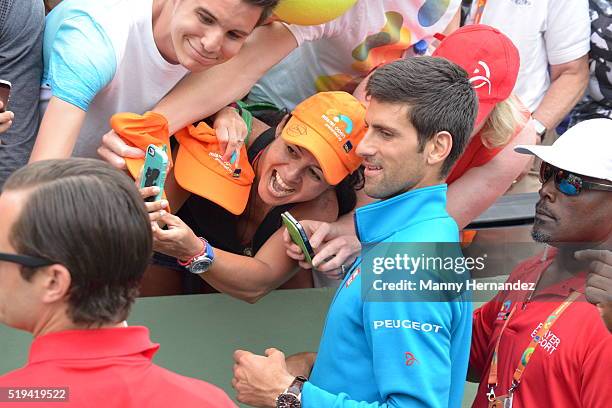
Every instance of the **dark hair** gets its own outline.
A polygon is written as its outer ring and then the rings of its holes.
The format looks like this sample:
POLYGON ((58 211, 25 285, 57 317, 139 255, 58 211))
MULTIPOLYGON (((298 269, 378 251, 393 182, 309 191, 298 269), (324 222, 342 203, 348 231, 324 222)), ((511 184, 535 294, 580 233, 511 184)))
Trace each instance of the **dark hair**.
MULTIPOLYGON (((71 274, 71 283, 68 295, 68 314, 72 321, 79 324, 94 325, 119 322, 126 319, 133 302, 138 293, 138 286, 152 254, 152 238, 150 221, 135 184, 128 176, 99 160, 71 158, 71 159, 42 161, 31 164, 15 172, 5 183, 4 191, 31 190, 17 220, 10 230, 9 239, 18 253, 48 259, 65 266, 71 274)), ((22 268, 23 279, 30 280, 38 269, 22 268)))
POLYGON ((478 107, 477 96, 468 79, 467 73, 459 66, 443 58, 423 56, 403 59, 384 66, 376 70, 369 79, 366 88, 367 95, 381 102, 396 104, 405 104, 409 106, 408 119, 417 131, 421 152, 427 141, 440 131, 446 131, 451 134, 453 141, 451 152, 442 165, 441 176, 445 177, 463 151, 472 132, 478 107))
POLYGON ((355 208, 357 201, 356 191, 362 189, 364 186, 364 181, 363 166, 360 166, 358 169, 345 178, 338 184, 334 188, 335 190, 339 208, 338 212, 338 216, 341 216, 350 212, 355 208))
POLYGON ((243 0, 244 2, 253 6, 262 8, 262 12, 260 17, 256 24, 258 26, 264 23, 266 20, 272 13, 274 9, 278 4, 280 0, 243 0))

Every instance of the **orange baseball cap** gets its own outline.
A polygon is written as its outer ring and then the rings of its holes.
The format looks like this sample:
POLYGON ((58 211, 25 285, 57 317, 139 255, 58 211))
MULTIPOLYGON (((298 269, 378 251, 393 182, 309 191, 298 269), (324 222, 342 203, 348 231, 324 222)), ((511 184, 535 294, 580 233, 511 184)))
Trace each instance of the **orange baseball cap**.
POLYGON ((297 145, 306 149, 317 159, 328 183, 335 186, 361 165, 362 160, 355 152, 357 146, 364 136, 366 131, 365 122, 365 107, 353 96, 345 92, 321 92, 310 97, 298 105, 292 112, 292 116, 283 129, 281 136, 286 142, 297 145))
POLYGON ((223 160, 218 141, 214 130, 204 122, 200 122, 197 126, 190 125, 175 134, 180 146, 176 160, 174 169, 176 180, 182 188, 216 203, 237 216, 245 210, 255 176, 253 169, 248 161, 248 155, 244 144, 241 148, 238 168, 241 169, 236 173, 234 165, 223 160))
MULTIPOLYGON (((150 143, 162 148, 165 144, 170 150, 168 123, 166 119, 163 115, 150 111, 142 115, 131 113, 118 113, 112 116, 110 120, 111 127, 130 147, 138 147, 145 152, 150 143)), ((144 158, 135 159, 131 158, 125 158, 126 165, 130 173, 135 179, 139 177, 141 171, 144 164, 144 158)), ((169 162, 173 160, 169 153, 169 162)))

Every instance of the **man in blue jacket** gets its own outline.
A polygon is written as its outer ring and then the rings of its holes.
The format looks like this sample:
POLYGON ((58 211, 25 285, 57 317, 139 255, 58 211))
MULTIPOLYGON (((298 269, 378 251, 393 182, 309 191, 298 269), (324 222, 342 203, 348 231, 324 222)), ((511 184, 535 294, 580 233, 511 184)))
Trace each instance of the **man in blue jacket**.
MULTIPOLYGON (((285 359, 283 353, 275 349, 267 349, 264 357, 240 350, 236 351, 233 383, 239 401, 253 406, 298 408, 409 407, 460 407, 469 355, 471 328, 471 304, 463 293, 453 302, 399 301, 391 293, 385 301, 370 301, 366 261, 358 259, 346 275, 331 304, 318 353, 304 353, 285 359)), ((366 116, 368 132, 357 148, 358 154, 364 158, 365 193, 379 201, 358 209, 355 216, 356 229, 364 247, 379 248, 384 245, 423 242, 459 242, 458 226, 446 211, 446 186, 443 181, 463 149, 472 131, 477 105, 476 96, 463 69, 443 59, 428 57, 401 60, 382 67, 371 76, 367 86, 369 101, 366 116)))

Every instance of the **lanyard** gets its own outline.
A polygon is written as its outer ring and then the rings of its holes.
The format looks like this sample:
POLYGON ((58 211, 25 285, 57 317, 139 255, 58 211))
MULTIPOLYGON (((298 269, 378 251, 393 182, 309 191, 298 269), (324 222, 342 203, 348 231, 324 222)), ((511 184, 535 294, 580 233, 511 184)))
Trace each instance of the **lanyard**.
POLYGON ((473 24, 479 24, 483 13, 484 12, 484 8, 487 2, 487 0, 476 0, 478 1, 476 10, 473 24))
MULTIPOLYGON (((580 292, 573 291, 548 317, 538 331, 522 354, 521 358, 517 367, 514 372, 512 385, 509 390, 509 394, 512 394, 514 390, 518 387, 528 364, 540 341, 548 332, 555 322, 578 296, 580 296, 580 292)), ((497 371, 498 356, 500 341, 504 331, 516 309, 515 305, 508 315, 498 337, 494 351, 489 372, 488 383, 489 392, 487 394, 489 401, 495 400, 495 389, 497 385, 498 378, 497 371)))

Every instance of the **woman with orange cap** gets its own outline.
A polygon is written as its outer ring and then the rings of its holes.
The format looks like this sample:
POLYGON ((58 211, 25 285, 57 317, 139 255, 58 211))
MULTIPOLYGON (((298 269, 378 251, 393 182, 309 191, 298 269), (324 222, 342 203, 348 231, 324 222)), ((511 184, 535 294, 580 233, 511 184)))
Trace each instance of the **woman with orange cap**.
MULTIPOLYGON (((314 95, 297 106, 289 119, 285 118, 276 129, 272 128, 251 139, 238 160, 240 170, 236 178, 236 164, 223 161, 216 138, 204 135, 207 125, 201 123, 184 129, 175 135, 181 145, 175 158, 173 172, 181 191, 177 195, 170 176, 165 191, 172 206, 176 210, 181 194, 191 193, 176 215, 167 212, 168 202, 146 203, 153 221, 160 221, 169 227, 165 230, 153 223, 154 249, 167 257, 156 255, 155 273, 159 279, 162 269, 182 272, 183 292, 194 293, 210 291, 204 281, 214 288, 251 303, 290 279, 297 269, 297 263, 285 255, 280 214, 289 210, 297 219, 310 218, 330 222, 353 209, 356 203, 355 188, 362 178, 358 170, 362 160, 355 154, 355 148, 365 133, 365 107, 356 99, 346 92, 326 92, 314 95)), ((143 197, 154 195, 153 187, 142 189, 143 197)), ((126 131, 115 126, 115 131, 121 135, 126 131)))

